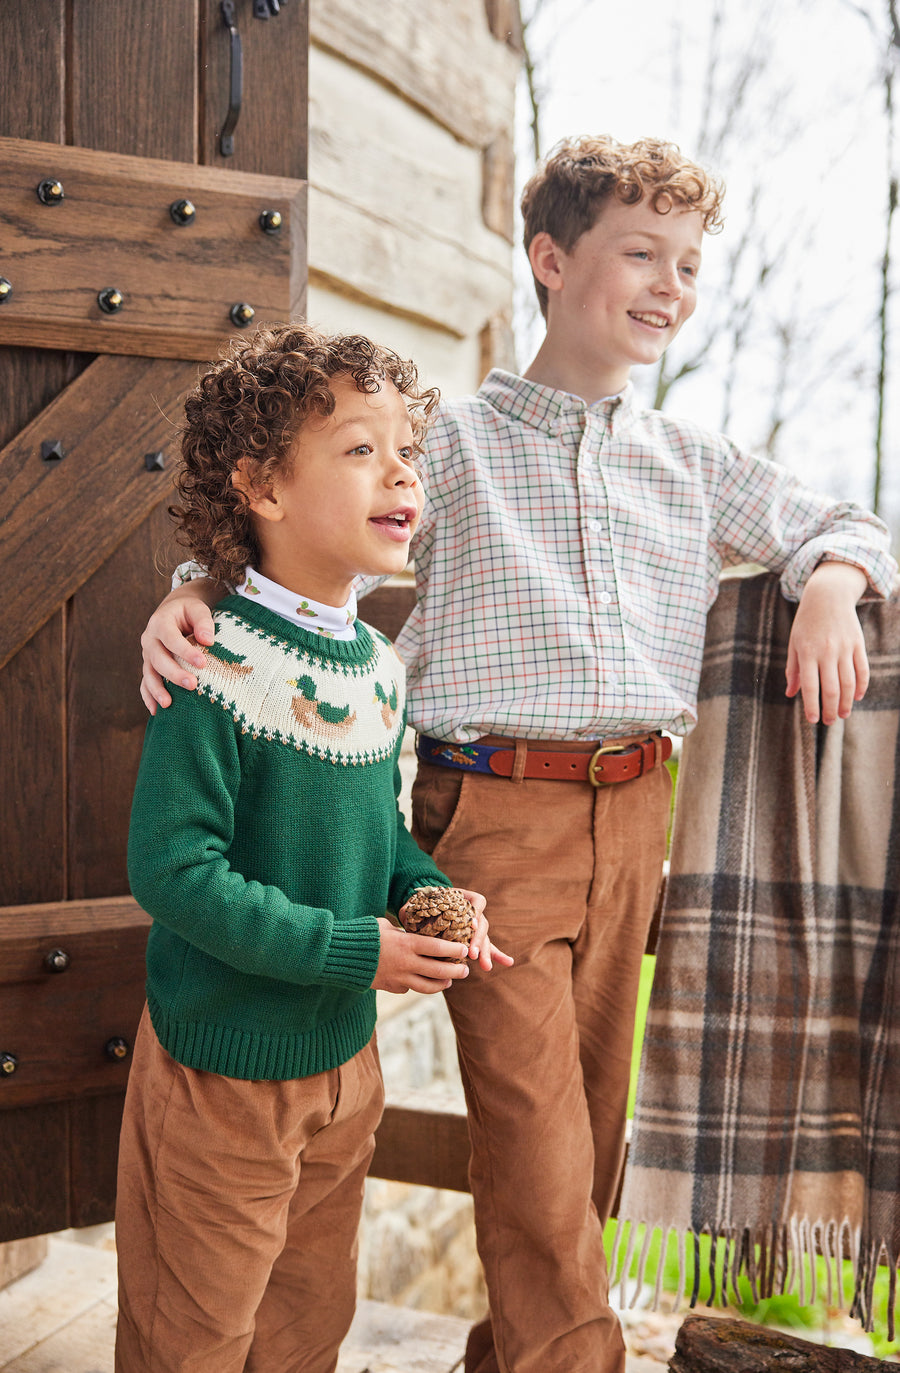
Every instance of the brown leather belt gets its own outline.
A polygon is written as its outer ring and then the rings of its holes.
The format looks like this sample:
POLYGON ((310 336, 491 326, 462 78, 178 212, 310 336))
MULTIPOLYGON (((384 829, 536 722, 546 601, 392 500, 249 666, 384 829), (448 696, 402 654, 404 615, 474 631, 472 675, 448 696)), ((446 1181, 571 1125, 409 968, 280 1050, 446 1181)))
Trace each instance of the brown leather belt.
MULTIPOLYGON (((587 781, 597 787, 633 780, 665 762, 671 756, 672 742, 670 738, 657 733, 635 741, 610 741, 591 750, 565 751, 542 747, 528 747, 528 741, 523 741, 527 750, 523 768, 520 761, 518 775, 531 779, 587 781)), ((516 764, 517 749, 489 744, 454 744, 421 735, 417 737, 416 750, 420 759, 428 763, 511 778, 516 764)))

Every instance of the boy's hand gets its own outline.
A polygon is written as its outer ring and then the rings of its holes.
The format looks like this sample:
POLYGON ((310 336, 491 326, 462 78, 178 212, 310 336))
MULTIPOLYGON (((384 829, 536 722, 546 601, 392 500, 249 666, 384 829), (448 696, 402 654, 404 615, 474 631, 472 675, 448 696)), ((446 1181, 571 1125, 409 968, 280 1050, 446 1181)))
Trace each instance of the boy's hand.
POLYGON ((372 984, 375 989, 401 994, 411 990, 428 994, 447 990, 453 982, 468 975, 466 946, 437 938, 409 933, 399 928, 386 918, 379 918, 381 950, 375 977, 372 984))
POLYGON ((786 671, 786 696, 793 697, 800 691, 807 721, 814 724, 821 718, 826 725, 849 716, 854 702, 862 699, 868 687, 869 668, 862 631, 856 611, 856 604, 868 586, 866 575, 852 564, 826 560, 815 568, 802 592, 789 641, 786 671))
POLYGON ((214 641, 214 628, 209 606, 221 597, 222 590, 217 583, 199 578, 174 589, 161 603, 151 617, 141 639, 143 655, 143 673, 140 690, 143 701, 151 715, 155 714, 157 704, 165 708, 171 704, 171 697, 165 686, 164 677, 189 690, 196 689, 197 679, 185 671, 172 655, 177 654, 198 667, 204 665, 203 653, 185 636, 192 634, 197 643, 211 645, 214 641))
POLYGON ((479 893, 463 889, 458 889, 474 908, 475 912, 474 932, 468 948, 468 957, 478 961, 480 966, 486 971, 491 971, 494 960, 500 965, 508 967, 514 964, 513 958, 495 947, 488 939, 489 922, 484 914, 486 903, 485 897, 479 893))

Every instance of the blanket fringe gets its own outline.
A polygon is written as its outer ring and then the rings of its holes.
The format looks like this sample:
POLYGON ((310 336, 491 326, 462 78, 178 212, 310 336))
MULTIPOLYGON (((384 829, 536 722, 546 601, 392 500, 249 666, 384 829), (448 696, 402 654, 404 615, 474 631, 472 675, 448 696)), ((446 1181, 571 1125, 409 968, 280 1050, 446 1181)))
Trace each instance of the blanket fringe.
POLYGON ((692 1279, 689 1303, 693 1308, 701 1299, 709 1305, 741 1304, 747 1296, 739 1290, 739 1279, 746 1280, 753 1304, 776 1295, 796 1295, 801 1306, 815 1303, 822 1288, 828 1307, 847 1310, 871 1332, 876 1316, 875 1280, 879 1268, 887 1269, 888 1291, 884 1314, 889 1340, 895 1339, 898 1255, 883 1240, 863 1242, 859 1229, 846 1220, 794 1216, 786 1224, 761 1227, 712 1226, 690 1229, 668 1224, 619 1219, 610 1260, 610 1288, 618 1284, 621 1308, 646 1301, 645 1284, 647 1265, 653 1239, 659 1235, 660 1245, 650 1308, 658 1309, 662 1296, 665 1259, 670 1239, 677 1239, 677 1308, 683 1304, 688 1280, 687 1240, 691 1241, 692 1279), (845 1261, 849 1262, 853 1290, 848 1301, 845 1261), (708 1238, 708 1257, 702 1259, 703 1237, 708 1238), (822 1261, 822 1272, 817 1271, 817 1259, 822 1261))

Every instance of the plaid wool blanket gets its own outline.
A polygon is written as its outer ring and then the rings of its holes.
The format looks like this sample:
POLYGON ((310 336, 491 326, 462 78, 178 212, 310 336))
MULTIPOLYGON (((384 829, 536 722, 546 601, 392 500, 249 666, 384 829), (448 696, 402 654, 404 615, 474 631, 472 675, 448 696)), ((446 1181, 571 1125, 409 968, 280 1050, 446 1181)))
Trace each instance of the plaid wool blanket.
POLYGON ((632 1142, 619 1211, 617 1258, 631 1264, 638 1224, 644 1222, 638 1288, 651 1236, 678 1234, 682 1290, 685 1279, 685 1237, 694 1237, 693 1303, 700 1288, 698 1237, 711 1235, 712 1298, 723 1303, 743 1273, 756 1299, 793 1290, 803 1304, 816 1298, 815 1253, 827 1259, 827 1301, 841 1305, 840 1257, 853 1259, 854 1289, 851 1308, 871 1329, 874 1279, 879 1263, 890 1268, 889 1329, 892 1336, 900 1239, 900 918, 900 599, 860 606, 872 674, 868 693, 848 721, 817 729, 805 723, 799 702, 784 698, 786 650, 793 612, 771 574, 724 582, 709 617, 697 729, 684 743, 668 887, 641 1067, 632 1142))

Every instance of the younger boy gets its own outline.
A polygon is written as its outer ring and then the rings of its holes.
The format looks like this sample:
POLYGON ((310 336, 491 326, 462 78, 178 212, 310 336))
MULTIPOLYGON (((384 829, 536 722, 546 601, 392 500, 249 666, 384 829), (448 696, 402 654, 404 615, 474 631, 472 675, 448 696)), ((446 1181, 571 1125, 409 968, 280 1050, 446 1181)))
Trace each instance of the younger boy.
MULTIPOLYGON (((147 1005, 136 1045, 122 1129, 117 1213, 120 1301, 116 1362, 118 1373, 239 1373, 331 1373, 355 1304, 356 1231, 383 1095, 374 1037, 375 991, 442 991, 467 975, 466 947, 405 933, 383 917, 422 886, 449 882, 409 837, 397 808, 398 756, 404 725, 404 670, 390 643, 355 619, 353 578, 402 570, 422 506, 414 459, 436 393, 420 391, 413 366, 359 337, 327 338, 299 325, 260 331, 211 368, 187 399, 177 518, 194 555, 238 592, 221 603, 194 694, 176 688, 171 708, 150 721, 135 792, 129 846, 129 873, 135 897, 153 918, 147 949, 147 1005)), ((485 972, 492 966, 481 895, 468 893, 479 914, 468 953, 485 972)))
MULTIPOLYGON (((799 600, 787 668, 787 695, 802 694, 808 720, 845 718, 867 687, 867 664, 854 604, 867 588, 885 594, 894 572, 883 525, 865 511, 812 494, 786 472, 689 423, 640 407, 628 377, 633 364, 654 364, 694 310, 703 234, 717 227, 721 191, 703 170, 657 139, 624 146, 602 136, 560 143, 523 192, 525 242, 547 325, 546 338, 523 378, 495 369, 475 396, 446 403, 430 435, 425 463, 427 506, 414 548, 418 605, 397 643, 408 669, 410 720, 420 733, 413 831, 456 882, 483 872, 495 936, 516 956, 516 969, 488 989, 477 971, 449 997, 469 1109, 476 1224, 490 1300, 490 1318, 471 1332, 465 1373, 621 1373, 625 1349, 607 1299, 602 1227, 614 1201, 622 1155, 636 991, 664 853, 669 791, 662 730, 683 735, 694 725, 705 622, 723 565, 754 561, 781 572, 785 596, 799 600)), ((147 628, 144 697, 151 709, 168 701, 158 673, 172 670, 171 650, 186 653, 180 629, 202 635, 208 618, 196 593, 187 588, 147 628)))

